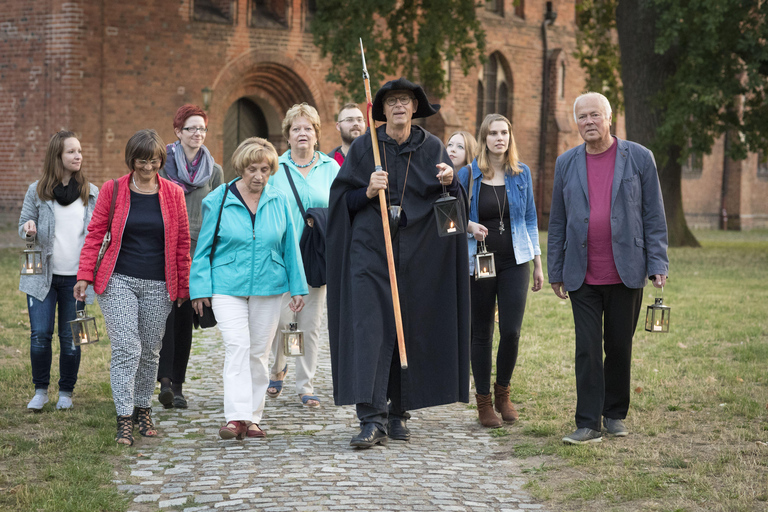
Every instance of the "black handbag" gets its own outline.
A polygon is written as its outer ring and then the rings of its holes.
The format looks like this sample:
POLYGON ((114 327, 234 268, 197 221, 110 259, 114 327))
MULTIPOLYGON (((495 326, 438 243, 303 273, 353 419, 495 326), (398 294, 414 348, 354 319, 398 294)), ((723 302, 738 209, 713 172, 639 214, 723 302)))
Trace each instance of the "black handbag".
MULTIPOLYGON (((217 321, 211 306, 205 306, 203 303, 203 314, 199 315, 195 312, 193 316, 193 323, 196 328, 209 328, 217 325, 217 321)), ((210 261, 212 266, 213 259, 215 252, 217 242, 217 238, 221 220, 224 205, 229 189, 229 185, 225 184, 225 193, 220 208, 212 242, 210 256, 210 261)))
POLYGON ((305 210, 297 191, 289 169, 283 162, 283 167, 306 226, 302 233, 299 243, 303 264, 308 285, 314 287, 320 287, 326 285, 326 231, 328 208, 310 208, 305 210))

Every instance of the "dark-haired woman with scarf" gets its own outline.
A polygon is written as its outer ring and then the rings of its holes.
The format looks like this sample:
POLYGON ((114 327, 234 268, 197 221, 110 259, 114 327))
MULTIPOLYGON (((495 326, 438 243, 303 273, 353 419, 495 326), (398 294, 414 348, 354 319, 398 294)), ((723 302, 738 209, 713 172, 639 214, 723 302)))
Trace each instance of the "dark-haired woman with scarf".
MULTIPOLYGON (((42 274, 22 276, 19 289, 27 294, 31 333, 30 357, 35 394, 27 406, 30 411, 40 412, 47 401, 52 357, 52 341, 56 312, 58 307, 58 337, 60 345, 59 367, 60 375, 58 384, 59 394, 56 409, 72 409, 72 394, 77 378, 80 361, 80 347, 74 345, 69 323, 76 318, 76 301, 72 294, 76 279, 79 257, 98 194, 97 186, 89 183, 82 171, 82 148, 74 132, 61 130, 52 136, 47 149, 42 177, 30 185, 24 199, 19 221, 19 233, 21 237, 34 236, 42 254, 42 274)), ((91 304, 94 299, 93 289, 89 287, 86 301, 91 304)))
MULTIPOLYGON (((209 151, 204 144, 208 119, 205 111, 196 105, 186 104, 178 109, 174 118, 173 127, 178 140, 172 144, 167 145, 167 160, 164 168, 159 171, 160 176, 169 179, 184 190, 189 223, 191 242, 190 256, 194 255, 198 236, 202 222, 202 201, 208 193, 220 185, 223 180, 223 172, 221 166, 215 163, 209 151)), ((158 398, 165 408, 187 408, 187 402, 182 392, 192 342, 193 314, 192 303, 188 301, 173 309, 167 320, 165 334, 163 339, 157 378, 161 385, 161 390, 158 398)))

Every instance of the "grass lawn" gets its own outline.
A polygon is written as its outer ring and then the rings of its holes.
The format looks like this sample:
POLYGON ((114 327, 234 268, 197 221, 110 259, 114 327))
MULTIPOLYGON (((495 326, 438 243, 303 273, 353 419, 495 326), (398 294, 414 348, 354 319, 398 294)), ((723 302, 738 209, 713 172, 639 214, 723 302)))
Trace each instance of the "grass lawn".
MULTIPOLYGON (((602 444, 579 447, 562 445, 561 438, 574 429, 575 394, 573 326, 570 304, 557 298, 546 284, 543 291, 529 295, 518 364, 512 383, 512 397, 522 414, 519 424, 495 432, 500 456, 521 458, 530 492, 552 510, 651 511, 768 511, 768 444, 768 398, 768 231, 743 233, 697 232, 703 249, 671 249, 671 279, 664 291, 665 303, 672 307, 671 334, 654 334, 643 331, 644 310, 633 351, 632 400, 627 425, 632 433, 626 438, 605 438, 602 444)), ((123 511, 129 503, 112 482, 136 449, 120 450, 114 444, 115 420, 108 375, 109 353, 108 341, 84 348, 73 412, 55 411, 58 350, 55 341, 50 402, 39 415, 26 412, 26 404, 32 393, 29 357, 29 321, 23 293, 18 292, 17 251, 0 250, 0 351, 0 511, 123 511)), ((655 288, 647 287, 644 304, 652 303, 655 288)))
MULTIPOLYGON (((626 423, 631 433, 627 438, 604 437, 603 444, 576 447, 563 445, 560 438, 574 430, 575 392, 573 322, 570 304, 557 298, 548 286, 541 292, 529 295, 518 364, 512 383, 512 400, 520 404, 521 420, 502 441, 513 456, 527 459, 528 490, 554 510, 649 511, 768 511, 768 388, 768 231, 739 233, 697 232, 702 249, 679 248, 670 250, 670 280, 664 290, 665 304, 672 306, 670 334, 654 334, 644 331, 644 310, 633 344, 632 401, 626 423)), ((644 304, 652 303, 656 289, 649 285, 645 290, 644 304)))

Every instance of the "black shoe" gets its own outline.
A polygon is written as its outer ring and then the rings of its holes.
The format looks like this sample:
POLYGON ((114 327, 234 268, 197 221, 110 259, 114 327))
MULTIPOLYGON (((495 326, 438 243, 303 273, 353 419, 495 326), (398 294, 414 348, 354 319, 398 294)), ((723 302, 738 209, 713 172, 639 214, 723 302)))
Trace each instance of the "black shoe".
POLYGON ((185 398, 182 394, 177 394, 179 395, 175 395, 172 402, 172 406, 175 408, 183 409, 187 409, 188 407, 187 401, 185 398))
POLYGON ((390 439, 404 441, 409 441, 411 433, 406 424, 406 420, 402 418, 390 418, 388 422, 388 435, 390 439))
POLYGON ((165 409, 173 408, 173 404, 174 396, 172 389, 169 387, 161 387, 161 390, 158 396, 158 401, 162 404, 165 409))
POLYGON ((361 431, 357 436, 353 437, 349 445, 353 447, 366 449, 378 444, 386 445, 387 440, 387 436, 375 423, 367 423, 362 426, 361 431))

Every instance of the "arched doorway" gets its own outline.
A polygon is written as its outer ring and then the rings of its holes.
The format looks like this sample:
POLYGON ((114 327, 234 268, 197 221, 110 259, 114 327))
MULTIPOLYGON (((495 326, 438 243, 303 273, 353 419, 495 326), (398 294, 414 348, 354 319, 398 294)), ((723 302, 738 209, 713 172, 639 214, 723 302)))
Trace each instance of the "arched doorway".
POLYGON ((232 103, 226 114, 223 133, 224 145, 224 170, 225 178, 228 182, 235 177, 234 171, 231 165, 231 158, 238 145, 247 138, 257 136, 265 139, 269 137, 269 128, 265 114, 255 102, 245 96, 232 103))

